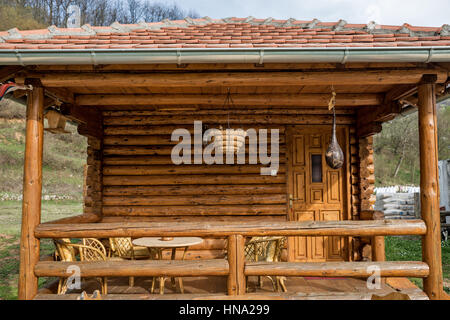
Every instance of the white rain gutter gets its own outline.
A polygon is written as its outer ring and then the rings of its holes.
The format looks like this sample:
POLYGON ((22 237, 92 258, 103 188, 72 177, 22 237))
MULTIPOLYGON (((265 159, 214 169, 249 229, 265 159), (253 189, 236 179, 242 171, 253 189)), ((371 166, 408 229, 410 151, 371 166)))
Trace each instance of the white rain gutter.
POLYGON ((219 48, 203 49, 114 49, 46 50, 0 50, 0 65, 89 65, 112 64, 171 64, 204 63, 252 63, 256 64, 271 63, 335 63, 368 62, 414 62, 419 63, 442 62, 450 62, 450 46, 441 47, 416 47, 400 48, 396 47, 362 48, 349 47, 339 48, 251 48, 247 49, 235 48, 223 49, 219 48))

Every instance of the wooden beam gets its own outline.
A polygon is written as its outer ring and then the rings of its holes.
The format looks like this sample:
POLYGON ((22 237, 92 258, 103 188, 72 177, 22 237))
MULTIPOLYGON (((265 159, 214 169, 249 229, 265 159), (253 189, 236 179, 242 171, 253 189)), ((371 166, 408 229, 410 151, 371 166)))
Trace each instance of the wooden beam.
POLYGON ((66 88, 45 88, 46 93, 47 95, 52 97, 56 100, 59 100, 61 104, 62 103, 66 103, 73 104, 75 103, 75 99, 74 95, 71 91, 66 88))
POLYGON ((0 82, 4 82, 14 77, 14 75, 23 69, 23 67, 21 66, 5 66, 1 68, 0 69, 0 82))
POLYGON ((359 138, 365 137, 381 132, 382 127, 381 123, 394 119, 397 115, 401 113, 402 108, 401 104, 395 101, 391 101, 377 108, 370 108, 364 107, 357 110, 357 134, 359 138))
POLYGON ((96 108, 90 108, 82 107, 72 104, 61 104, 60 109, 61 113, 67 118, 80 124, 102 124, 102 115, 100 111, 96 108))
POLYGON ((129 73, 72 73, 68 72, 62 73, 28 73, 28 77, 40 78, 45 87, 96 87, 100 86, 117 87, 129 86, 144 87, 190 87, 194 86, 205 87, 242 86, 271 86, 275 84, 280 86, 289 85, 348 85, 415 84, 419 82, 423 74, 436 74, 439 82, 447 81, 447 71, 436 69, 422 69, 415 69, 339 71, 313 72, 309 71, 305 72, 217 72, 191 73, 139 73, 135 74, 129 73))
POLYGON ((427 264, 423 262, 397 261, 393 262, 376 262, 370 261, 368 262, 324 262, 312 263, 304 262, 300 263, 290 262, 247 262, 245 268, 245 275, 250 276, 262 276, 266 275, 281 276, 319 277, 368 277, 373 275, 373 270, 371 271, 370 267, 377 266, 380 272, 380 276, 385 277, 427 277, 429 273, 429 269, 427 264))
MULTIPOLYGON (((136 106, 143 105, 181 105, 200 104, 219 105, 223 106, 226 96, 221 94, 118 94, 110 94, 106 95, 80 95, 76 97, 76 104, 80 106, 123 106, 132 105, 136 106)), ((327 107, 330 98, 330 94, 234 94, 233 99, 234 105, 253 105, 302 106, 306 106, 327 107)), ((362 94, 339 94, 336 98, 336 105, 346 107, 359 106, 363 105, 368 106, 378 105, 382 103, 384 98, 382 94, 367 93, 362 94)))
MULTIPOLYGON (((167 107, 161 106, 156 109, 158 110, 131 110, 109 111, 103 111, 102 113, 105 118, 111 117, 130 116, 156 116, 179 115, 192 115, 195 111, 195 115, 258 115, 325 115, 333 114, 326 108, 317 109, 316 106, 310 106, 306 108, 273 108, 274 106, 262 108, 257 108, 253 105, 244 106, 237 108, 231 108, 228 110, 224 110, 223 106, 212 109, 210 105, 200 105, 197 107, 189 107, 177 106, 167 107)), ((354 115, 356 112, 356 108, 336 108, 336 115, 354 115)))
POLYGON ((443 289, 440 225, 439 188, 438 163, 437 132, 437 128, 435 86, 436 76, 425 76, 419 87, 418 93, 419 115, 420 174, 420 184, 421 210, 422 218, 427 226, 427 232, 422 239, 422 246, 423 260, 430 266, 430 273, 428 277, 424 279, 424 290, 431 299, 436 300, 443 299, 446 295, 443 289))
POLYGON ((407 98, 408 97, 416 93, 417 93, 417 85, 399 85, 397 86, 396 86, 385 94, 385 103, 389 103, 389 102, 407 98))
POLYGON ((228 275, 229 269, 227 261, 223 259, 213 259, 209 260, 140 260, 118 261, 79 261, 69 262, 41 261, 37 263, 34 269, 36 276, 41 277, 68 277, 67 269, 71 266, 79 266, 81 277, 110 277, 133 276, 139 277, 162 276, 223 276, 228 275))
MULTIPOLYGON (((332 124, 332 114, 322 115, 249 115, 231 115, 227 116, 221 115, 197 115, 193 112, 191 115, 179 116, 178 115, 153 117, 149 116, 108 117, 104 119, 104 124, 107 126, 113 126, 117 125, 122 126, 129 125, 133 126, 146 125, 172 125, 176 124, 193 125, 194 121, 201 121, 207 124, 213 124, 216 126, 220 124, 225 125, 229 123, 246 124, 262 124, 283 125, 290 124, 294 125, 300 123, 304 125, 307 124, 332 124)), ((354 123, 354 115, 336 116, 336 124, 350 124, 354 123)))
POLYGON ((80 135, 91 137, 99 139, 102 139, 103 135, 103 120, 102 113, 96 108, 89 108, 77 106, 73 104, 65 103, 60 106, 60 110, 63 115, 67 118, 79 124, 77 130, 80 135))
POLYGON ((357 125, 357 131, 356 133, 359 138, 363 138, 374 135, 382 131, 382 124, 377 122, 371 122, 373 123, 357 125))
POLYGON ((40 242, 34 235, 35 227, 40 224, 41 214, 42 172, 44 128, 44 89, 40 85, 38 81, 32 81, 33 89, 28 96, 28 100, 26 118, 26 140, 24 166, 22 217, 20 249, 20 264, 18 294, 19 299, 24 300, 28 300, 33 299, 37 292, 38 288, 38 279, 34 273, 34 267, 39 260, 40 242))
POLYGON ((200 223, 180 222, 174 223, 142 222, 125 222, 70 224, 41 224, 36 228, 35 235, 40 238, 73 238, 94 237, 98 238, 119 237, 135 237, 158 236, 227 236, 235 234, 240 234, 244 236, 258 236, 262 234, 269 236, 273 235, 294 236, 363 236, 386 235, 422 235, 426 233, 426 228, 424 222, 420 220, 387 220, 365 221, 348 221, 335 222, 329 221, 292 221, 265 223, 267 222, 251 222, 244 224, 237 222, 218 222, 200 223))

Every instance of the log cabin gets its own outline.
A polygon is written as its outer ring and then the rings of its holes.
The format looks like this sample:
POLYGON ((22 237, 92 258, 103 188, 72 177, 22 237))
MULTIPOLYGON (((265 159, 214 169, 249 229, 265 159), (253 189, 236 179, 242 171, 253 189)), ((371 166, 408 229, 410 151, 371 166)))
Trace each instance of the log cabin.
MULTIPOLYGON (((246 291, 246 276, 331 277, 368 278, 368 266, 375 263, 383 278, 423 277, 423 291, 428 299, 449 299, 443 288, 440 231, 436 114, 436 100, 447 98, 450 66, 450 26, 432 27, 350 24, 345 21, 332 22, 241 18, 214 19, 206 18, 125 25, 117 23, 107 27, 84 26, 70 29, 51 27, 41 30, 0 32, 0 82, 11 81, 26 89, 13 94, 27 99, 27 109, 19 290, 19 299, 54 299, 54 294, 38 294, 38 277, 65 276, 65 263, 56 261, 44 261, 40 256, 40 240, 46 238, 89 238, 167 236, 195 236, 204 238, 203 244, 190 248, 185 261, 148 261, 79 263, 82 274, 92 276, 223 276, 226 280, 225 294, 235 298, 253 298, 246 291), (387 220, 374 211, 374 184, 373 135, 381 131, 383 122, 416 110, 419 114, 421 211, 422 219, 409 221, 387 220), (78 125, 78 133, 88 138, 84 211, 78 216, 41 224, 42 159, 44 138, 44 113, 49 108, 78 125), (276 143, 268 136, 258 139, 278 149, 278 168, 270 174, 261 174, 261 154, 256 162, 208 164, 201 161, 205 143, 192 136, 193 161, 174 165, 172 153, 179 141, 172 139, 174 130, 182 129, 194 135, 195 121, 200 122, 200 140, 206 128, 238 128, 279 132, 276 143), (244 256, 245 239, 254 236, 287 236, 286 253, 282 262, 247 262, 244 256), (388 235, 422 235, 423 261, 399 262, 385 261, 383 238, 388 235), (336 136, 343 155, 343 165, 335 169, 327 164, 326 152, 333 133, 333 118, 336 125, 336 136), (332 111, 328 105, 334 93, 335 99, 332 111)), ((246 161, 252 156, 252 144, 245 140, 246 161)))

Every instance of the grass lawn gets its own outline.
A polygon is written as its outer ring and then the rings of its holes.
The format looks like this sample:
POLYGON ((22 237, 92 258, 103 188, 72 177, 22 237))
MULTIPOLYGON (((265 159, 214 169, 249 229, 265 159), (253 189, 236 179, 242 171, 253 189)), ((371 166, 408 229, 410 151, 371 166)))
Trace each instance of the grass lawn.
MULTIPOLYGON (((21 219, 21 201, 0 201, 0 300, 9 299, 17 299, 17 292, 19 265, 19 246, 21 219)), ((42 221, 44 222, 59 219, 65 217, 82 214, 82 203, 73 201, 42 201, 42 221)), ((52 254, 54 249, 53 243, 49 239, 44 239, 41 243, 41 255, 52 254)), ((40 286, 50 279, 40 279, 40 286)))
MULTIPOLYGON (((386 239, 386 261, 419 261, 422 259, 421 242, 421 238, 417 236, 405 236, 401 237, 397 236, 388 236, 386 239)), ((443 268, 444 288, 446 292, 450 293, 450 241, 442 242, 442 258, 443 268)), ((422 279, 416 278, 410 278, 410 280, 420 287, 423 288, 422 279)))
MULTIPOLYGON (((17 299, 17 291, 19 264, 19 245, 21 218, 21 201, 0 201, 0 300, 5 299, 17 299)), ((421 261, 421 244, 420 237, 386 237, 386 259, 392 261, 399 261, 403 260, 416 261, 421 261)), ((74 201, 43 201, 42 206, 42 221, 44 222, 59 219, 65 217, 77 215, 82 212, 82 203, 74 201)), ((442 245, 442 253, 444 280, 447 286, 446 291, 449 292, 450 278, 450 241, 442 245)), ((41 255, 53 253, 54 248, 52 242, 45 238, 41 243, 41 255)), ((419 286, 422 287, 422 280, 413 278, 411 280, 419 286)), ((50 279, 40 279, 40 286, 46 283, 50 279)))

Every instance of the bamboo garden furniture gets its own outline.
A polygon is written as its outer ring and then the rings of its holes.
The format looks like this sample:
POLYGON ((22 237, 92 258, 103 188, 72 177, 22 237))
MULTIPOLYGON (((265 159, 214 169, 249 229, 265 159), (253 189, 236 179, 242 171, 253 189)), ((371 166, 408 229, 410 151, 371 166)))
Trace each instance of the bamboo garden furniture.
MULTIPOLYGON (((281 252, 286 240, 285 237, 273 237, 253 237, 246 243, 245 248, 245 258, 247 261, 254 262, 262 261, 271 262, 277 262, 281 260, 281 252)), ((285 284, 286 277, 278 276, 275 277, 271 276, 266 276, 271 280, 273 287, 274 291, 280 291, 287 292, 285 284)), ((263 285, 262 277, 258 275, 258 284, 261 288, 263 285)), ((247 291, 248 289, 248 281, 246 281, 247 285, 247 291)))
MULTIPOLYGON (((82 244, 71 243, 69 239, 54 239, 54 243, 56 248, 57 254, 61 261, 68 262, 73 262, 77 261, 76 255, 77 251, 81 261, 106 261, 107 259, 106 249, 100 241, 94 238, 83 238, 82 244)), ((67 278, 60 278, 58 286, 58 294, 65 294, 68 288, 67 278)), ((107 277, 101 277, 96 279, 98 279, 101 285, 102 294, 107 294, 107 277)))
MULTIPOLYGON (((150 251, 152 249, 156 250, 156 259, 161 260, 163 259, 162 252, 165 249, 171 249, 171 260, 175 260, 177 248, 183 248, 183 252, 181 260, 185 260, 186 253, 189 247, 190 246, 202 243, 204 239, 197 237, 179 237, 175 238, 159 237, 144 237, 132 241, 134 245, 148 247, 150 251)), ((164 294, 164 284, 167 277, 159 277, 160 285, 160 295, 164 294)), ((179 280, 180 292, 184 294, 184 289, 182 279, 180 276, 178 279, 179 280)), ((151 291, 153 294, 155 285, 155 277, 153 277, 151 291)), ((173 276, 171 279, 172 286, 175 286, 175 279, 173 276)))
MULTIPOLYGON (((110 248, 108 255, 110 257, 115 257, 126 260, 130 260, 147 259, 151 258, 151 249, 146 247, 138 246, 134 246, 130 237, 124 237, 120 238, 109 238, 110 248)), ((134 277, 129 277, 129 286, 132 287, 134 286, 134 277)))

